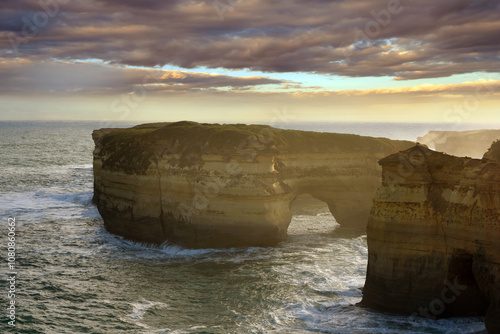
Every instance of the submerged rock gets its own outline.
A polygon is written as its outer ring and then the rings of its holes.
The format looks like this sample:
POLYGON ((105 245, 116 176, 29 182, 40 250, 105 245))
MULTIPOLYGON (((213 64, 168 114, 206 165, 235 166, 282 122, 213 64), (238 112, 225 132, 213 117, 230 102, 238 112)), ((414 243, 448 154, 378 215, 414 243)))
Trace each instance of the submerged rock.
MULTIPOLYGON (((500 162, 486 158, 481 159, 461 158, 433 151, 420 145, 380 160, 383 171, 383 183, 376 193, 367 228, 368 250, 369 254, 367 274, 361 305, 388 311, 435 318, 458 316, 486 315, 486 323, 489 333, 500 333, 500 162)), ((494 150, 490 150, 490 155, 494 155, 494 150)))
POLYGON ((410 142, 345 134, 321 133, 278 129, 261 125, 235 125, 201 124, 190 122, 147 124, 128 129, 103 129, 94 131, 94 200, 108 230, 132 240, 162 244, 167 240, 190 247, 270 246, 284 240, 291 219, 290 204, 300 194, 307 193, 328 204, 330 210, 340 224, 352 227, 365 228, 374 193, 380 184, 380 167, 377 162, 383 157, 414 145, 410 142))

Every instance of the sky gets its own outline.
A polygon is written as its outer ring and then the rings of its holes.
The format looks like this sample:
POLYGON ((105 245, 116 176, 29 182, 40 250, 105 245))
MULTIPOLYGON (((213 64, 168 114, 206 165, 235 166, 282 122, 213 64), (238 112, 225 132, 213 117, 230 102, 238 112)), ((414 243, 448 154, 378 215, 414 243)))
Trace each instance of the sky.
POLYGON ((244 123, 309 122, 419 122, 500 124, 500 2, 491 0, 209 0, 83 0, 2 0, 0 10, 0 120, 98 120, 103 122, 124 121, 166 121, 189 120, 204 122, 244 123))

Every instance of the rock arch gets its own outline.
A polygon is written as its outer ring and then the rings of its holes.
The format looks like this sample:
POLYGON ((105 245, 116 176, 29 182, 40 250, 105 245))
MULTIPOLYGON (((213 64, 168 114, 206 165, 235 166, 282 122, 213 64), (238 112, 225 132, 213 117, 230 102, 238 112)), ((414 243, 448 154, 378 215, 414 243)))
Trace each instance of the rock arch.
POLYGON ((343 134, 323 133, 276 129, 268 126, 201 124, 190 122, 148 124, 128 129, 103 129, 94 131, 93 136, 96 145, 94 153, 94 200, 108 230, 133 240, 162 244, 166 240, 192 247, 272 246, 285 239, 288 226, 291 220, 290 203, 300 194, 307 193, 327 203, 333 215, 340 224, 361 228, 365 228, 374 193, 380 184, 380 168, 378 160, 390 154, 412 146, 410 142, 343 134))

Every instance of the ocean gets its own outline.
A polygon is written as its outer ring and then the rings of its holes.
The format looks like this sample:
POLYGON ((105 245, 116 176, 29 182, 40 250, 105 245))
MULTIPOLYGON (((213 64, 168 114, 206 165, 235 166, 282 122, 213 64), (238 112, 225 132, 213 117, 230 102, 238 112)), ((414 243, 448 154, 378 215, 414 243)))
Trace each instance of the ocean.
MULTIPOLYGON (((91 131, 100 127, 100 122, 0 122, 0 168, 0 223, 2 290, 0 302, 1 333, 285 333, 477 333, 485 330, 482 318, 457 318, 437 320, 407 317, 377 312, 355 306, 361 299, 367 264, 366 235, 358 231, 340 227, 324 205, 295 209, 288 240, 272 248, 199 249, 191 250, 168 244, 157 247, 132 242, 107 232, 96 208, 91 202, 93 192, 92 155, 93 146, 91 131), (8 241, 9 224, 15 220, 15 261, 9 269, 8 241), (8 308, 15 299, 15 327, 9 325, 11 312, 8 308), (15 276, 14 296, 7 294, 12 288, 11 276, 15 276)), ((343 123, 304 123, 285 125, 289 128, 335 132, 344 132, 413 140, 433 129, 465 130, 481 127, 464 125, 343 123)))

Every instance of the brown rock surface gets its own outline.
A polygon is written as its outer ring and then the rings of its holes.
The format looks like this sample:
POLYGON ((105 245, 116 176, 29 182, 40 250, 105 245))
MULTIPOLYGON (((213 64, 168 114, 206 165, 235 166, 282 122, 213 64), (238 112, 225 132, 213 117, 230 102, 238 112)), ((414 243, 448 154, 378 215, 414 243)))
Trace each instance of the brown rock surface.
POLYGON ((376 193, 367 228, 369 258, 366 281, 361 305, 389 311, 436 318, 453 316, 486 315, 486 323, 489 333, 500 333, 500 162, 488 159, 460 158, 433 151, 420 145, 380 160, 383 171, 383 183, 376 193))
POLYGON ((327 203, 332 213, 340 224, 361 228, 365 228, 374 193, 380 184, 380 167, 377 162, 383 157, 415 144, 410 142, 343 134, 321 133, 278 129, 260 125, 235 125, 201 124, 190 122, 148 124, 128 129, 97 130, 92 134, 95 142, 94 161, 94 199, 109 231, 133 240, 155 243, 162 243, 167 240, 192 247, 266 246, 275 244, 285 239, 287 229, 291 219, 290 204, 300 194, 307 193, 327 203))

